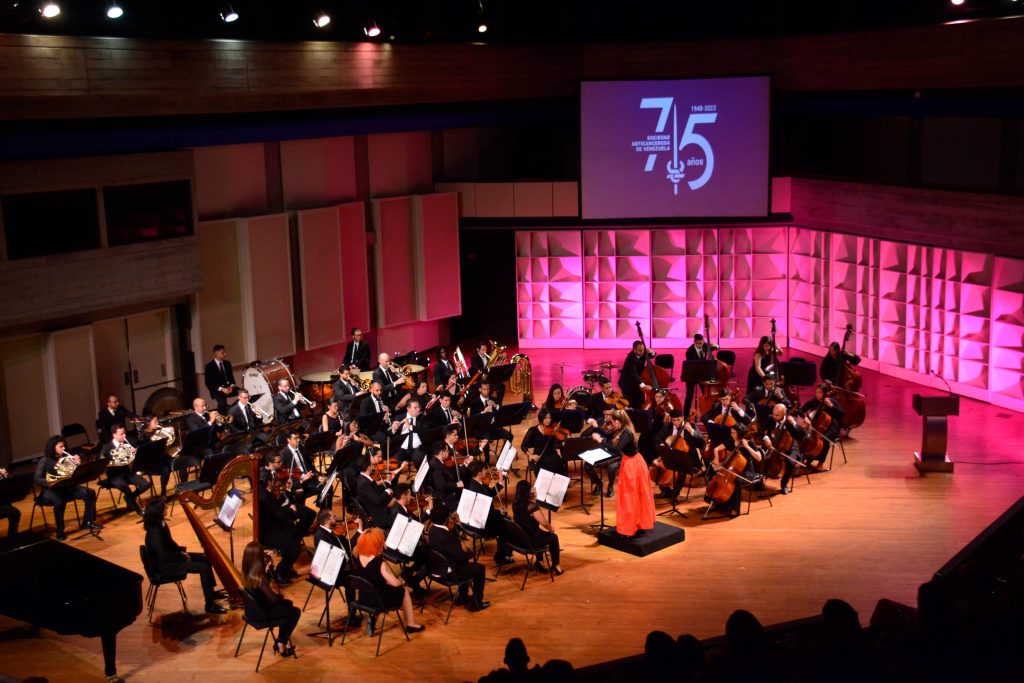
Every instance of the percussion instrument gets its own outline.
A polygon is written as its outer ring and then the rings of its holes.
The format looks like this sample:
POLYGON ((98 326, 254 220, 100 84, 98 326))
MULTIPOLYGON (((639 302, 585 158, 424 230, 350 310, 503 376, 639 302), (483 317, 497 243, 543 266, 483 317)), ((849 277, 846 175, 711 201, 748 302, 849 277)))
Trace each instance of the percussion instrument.
POLYGON ((582 373, 583 381, 591 385, 596 384, 603 384, 607 379, 605 375, 601 371, 595 370, 588 370, 582 373))
POLYGON ((301 384, 300 392, 307 396, 325 410, 329 399, 333 397, 333 384, 339 377, 339 373, 326 371, 311 373, 301 376, 301 384))
POLYGON ((250 394, 251 402, 266 414, 274 415, 273 397, 277 390, 277 380, 282 379, 288 379, 293 389, 297 389, 291 372, 288 366, 280 358, 265 362, 257 361, 245 369, 241 383, 250 394))
POLYGON ((589 402, 591 398, 591 392, 587 386, 581 385, 579 386, 573 387, 565 392, 567 399, 572 399, 576 400, 579 407, 585 409, 589 408, 589 402))

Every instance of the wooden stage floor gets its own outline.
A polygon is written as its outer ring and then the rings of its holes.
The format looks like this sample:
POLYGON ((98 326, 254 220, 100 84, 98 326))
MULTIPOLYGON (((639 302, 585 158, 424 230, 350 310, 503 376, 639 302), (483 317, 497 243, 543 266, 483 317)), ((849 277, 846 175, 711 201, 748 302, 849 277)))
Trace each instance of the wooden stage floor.
MULTIPOLYGON (((581 666, 641 652, 647 632, 656 629, 705 637, 723 633, 726 618, 735 608, 748 608, 766 624, 817 614, 828 597, 849 600, 866 623, 877 600, 883 597, 914 604, 917 587, 1024 492, 1023 415, 965 399, 959 417, 951 420, 951 453, 956 462, 956 474, 917 476, 911 453, 919 447, 920 419, 910 410, 911 395, 923 388, 866 370, 867 421, 846 443, 847 463, 837 456, 834 471, 796 480, 793 495, 773 497, 774 508, 756 498, 750 516, 701 522, 704 506, 700 490, 683 506, 690 518, 662 517, 658 519, 685 527, 686 542, 641 559, 599 546, 587 525, 597 520, 597 506, 587 515, 578 510, 561 511, 553 518, 562 543, 565 574, 551 584, 545 576, 532 575, 524 593, 519 591, 523 568, 521 563, 486 587, 491 609, 473 615, 458 607, 445 627, 441 610, 428 607, 422 618, 428 629, 408 642, 391 627, 385 633, 382 656, 374 658, 374 645, 361 629, 344 647, 311 637, 323 600, 315 595, 295 634, 299 659, 265 658, 259 676, 267 680, 470 681, 501 665, 505 643, 515 635, 523 638, 535 663, 561 657, 581 666)), ((118 672, 131 681, 231 681, 252 679, 260 638, 249 632, 240 659, 232 657, 242 624, 238 611, 221 617, 184 617, 172 588, 163 589, 159 607, 172 611, 151 627, 143 616, 118 636, 118 672)), ((102 679, 102 661, 99 640, 31 633, 15 622, 0 618, 0 673, 21 677, 39 673, 55 681, 102 679)), ((110 519, 109 500, 101 498, 101 519, 108 524, 104 542, 91 539, 76 542, 76 546, 140 572, 137 548, 144 534, 134 515, 110 519)), ((583 365, 610 358, 621 362, 621 353, 571 350, 531 353, 537 402, 543 400, 551 380, 560 378, 557 364, 566 359, 566 385, 578 384, 583 365)), ((197 543, 182 514, 176 513, 172 528, 175 538, 195 550, 197 543)), ((203 605, 199 582, 194 577, 185 583, 193 610, 203 605)), ((285 593, 301 607, 308 585, 299 581, 285 593)), ((74 591, 75 577, 69 575, 59 590, 74 591)), ((614 500, 606 503, 607 520, 614 522, 614 500)), ((577 503, 578 488, 570 488, 568 506, 577 503)), ((746 366, 741 360, 736 377, 745 378, 746 366)), ((488 551, 485 555, 489 576, 494 574, 488 551)), ((528 425, 515 428, 517 442, 528 425)))

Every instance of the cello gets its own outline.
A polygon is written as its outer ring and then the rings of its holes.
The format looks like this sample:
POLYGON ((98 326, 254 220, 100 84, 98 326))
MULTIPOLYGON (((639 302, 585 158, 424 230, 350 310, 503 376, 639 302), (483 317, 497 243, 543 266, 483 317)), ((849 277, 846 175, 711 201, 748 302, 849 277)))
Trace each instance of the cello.
MULTIPOLYGON (((679 399, 666 387, 671 380, 667 370, 654 364, 649 353, 646 353, 645 367, 640 374, 640 380, 651 388, 642 390, 644 397, 644 403, 640 407, 647 411, 655 407, 655 392, 665 387, 665 400, 672 400, 674 404, 682 405, 679 399)), ((644 346, 649 352, 639 321, 634 322, 640 339, 644 346)))
POLYGON ((717 346, 711 343, 710 336, 709 315, 704 314, 704 331, 705 343, 709 349, 708 357, 716 361, 715 377, 711 380, 700 382, 701 395, 697 401, 698 412, 702 415, 710 411, 717 403, 722 393, 726 391, 726 386, 731 374, 731 369, 728 364, 714 356, 717 346))
POLYGON ((778 358, 779 349, 776 344, 776 321, 773 317, 771 320, 771 366, 777 377, 777 386, 782 389, 787 398, 795 405, 799 405, 799 397, 795 387, 787 385, 784 377, 781 371, 778 358))
POLYGON ((705 498, 714 503, 723 504, 728 503, 734 494, 737 476, 741 477, 747 465, 747 459, 740 451, 738 443, 708 484, 705 491, 705 498))
POLYGON ((846 359, 845 347, 853 334, 853 325, 848 323, 839 356, 842 367, 839 378, 840 386, 832 385, 836 399, 842 407, 844 411, 842 427, 851 430, 862 425, 866 416, 866 408, 863 394, 858 392, 863 382, 861 374, 846 359))

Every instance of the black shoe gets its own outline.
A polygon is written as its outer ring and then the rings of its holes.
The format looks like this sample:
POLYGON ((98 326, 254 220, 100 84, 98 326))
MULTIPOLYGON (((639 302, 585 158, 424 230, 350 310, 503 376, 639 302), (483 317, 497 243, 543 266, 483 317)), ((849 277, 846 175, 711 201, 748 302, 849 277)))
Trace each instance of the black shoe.
POLYGON ((212 596, 216 599, 227 599, 230 595, 224 590, 215 590, 212 596))
POLYGON ((564 574, 565 573, 564 569, 558 568, 553 568, 552 571, 555 575, 560 576, 564 574))
POLYGON ((490 607, 491 603, 485 600, 474 600, 468 605, 467 610, 471 612, 476 612, 484 610, 490 607))
POLYGON ((780 488, 780 493, 781 495, 785 495, 789 494, 792 490, 792 488, 787 486, 785 486, 780 488))
POLYGON ((424 599, 428 595, 428 591, 421 586, 418 585, 411 587, 410 592, 411 598, 419 600, 424 599))
POLYGON ((535 563, 535 567, 536 571, 541 572, 546 572, 548 571, 541 560, 537 560, 535 563))
POLYGON ((734 510, 730 511, 729 516, 731 518, 735 518, 739 516, 741 514, 739 510, 734 510))
POLYGON ((602 488, 600 483, 593 483, 591 491, 593 496, 594 495, 600 495, 601 493, 601 488, 602 488))
POLYGON ((416 626, 405 626, 406 633, 417 633, 421 632, 425 630, 426 626, 421 624, 416 626))
POLYGON ((495 564, 500 565, 506 565, 514 563, 514 559, 510 556, 506 556, 502 557, 495 556, 494 560, 495 564))
POLYGON ((348 626, 351 628, 357 628, 361 626, 363 621, 363 615, 360 613, 353 613, 347 620, 348 626))
POLYGON ((88 530, 97 532, 103 529, 103 525, 96 522, 89 522, 84 524, 82 528, 88 530))
POLYGON ((63 541, 67 540, 68 536, 65 532, 61 531, 58 531, 56 535, 57 540, 62 541, 63 541))
POLYGON ((207 613, 218 614, 224 614, 228 612, 228 609, 221 605, 212 601, 208 601, 205 606, 205 610, 207 613))
POLYGON ((609 485, 607 489, 606 496, 607 498, 611 498, 614 497, 614 485, 609 485))

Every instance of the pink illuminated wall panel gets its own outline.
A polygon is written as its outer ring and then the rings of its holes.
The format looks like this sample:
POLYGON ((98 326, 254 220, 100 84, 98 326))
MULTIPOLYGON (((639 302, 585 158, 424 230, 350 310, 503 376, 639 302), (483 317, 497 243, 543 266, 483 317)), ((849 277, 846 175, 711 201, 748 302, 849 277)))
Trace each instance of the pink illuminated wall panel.
POLYGON ((519 341, 522 348, 581 348, 583 344, 583 269, 582 240, 580 231, 550 231, 516 232, 517 298, 519 341))
POLYGON ((419 319, 425 321, 461 315, 461 297, 458 230, 458 193, 440 193, 417 196, 414 203, 415 217, 415 239, 418 271, 424 275, 417 280, 422 284, 419 290, 419 319))
POLYGON ((640 321, 645 334, 649 334, 651 277, 650 234, 649 230, 594 230, 584 232, 584 348, 622 348, 637 338, 635 322, 640 321))
POLYGON ((1024 261, 997 257, 994 261, 994 272, 992 298, 990 376, 989 387, 993 403, 1024 412, 1024 261))
POLYGON ((378 327, 386 327, 418 321, 416 277, 417 260, 414 252, 413 229, 413 197, 408 197, 373 200, 373 211, 377 240, 375 250, 375 260, 378 327))
POLYGON ((759 337, 770 334, 772 318, 777 322, 777 343, 786 344, 788 285, 788 263, 787 234, 785 226, 760 228, 723 228, 719 230, 719 291, 721 338, 741 347, 755 345, 759 337))
POLYGON ((789 278, 789 336, 791 340, 797 340, 818 347, 825 347, 829 344, 827 317, 830 290, 828 278, 829 234, 817 231, 793 227, 790 231, 789 278))
POLYGON ((368 267, 366 223, 366 206, 362 201, 337 206, 338 221, 342 254, 342 266, 343 332, 347 336, 352 327, 368 328, 370 324, 370 300, 368 267))
POLYGON ((688 229, 656 230, 651 231, 652 290, 651 311, 653 340, 667 346, 685 347, 691 343, 693 334, 704 332, 704 316, 708 314, 711 339, 719 339, 718 303, 718 231, 707 228, 688 229))
MULTIPOLYGON (((842 341, 847 325, 852 325, 854 334, 847 348, 870 361, 877 360, 878 320, 878 289, 879 285, 878 268, 878 240, 848 235, 833 234, 831 241, 831 260, 830 269, 831 291, 830 314, 830 339, 842 341)), ((874 363, 869 362, 868 367, 875 367, 874 363)))

